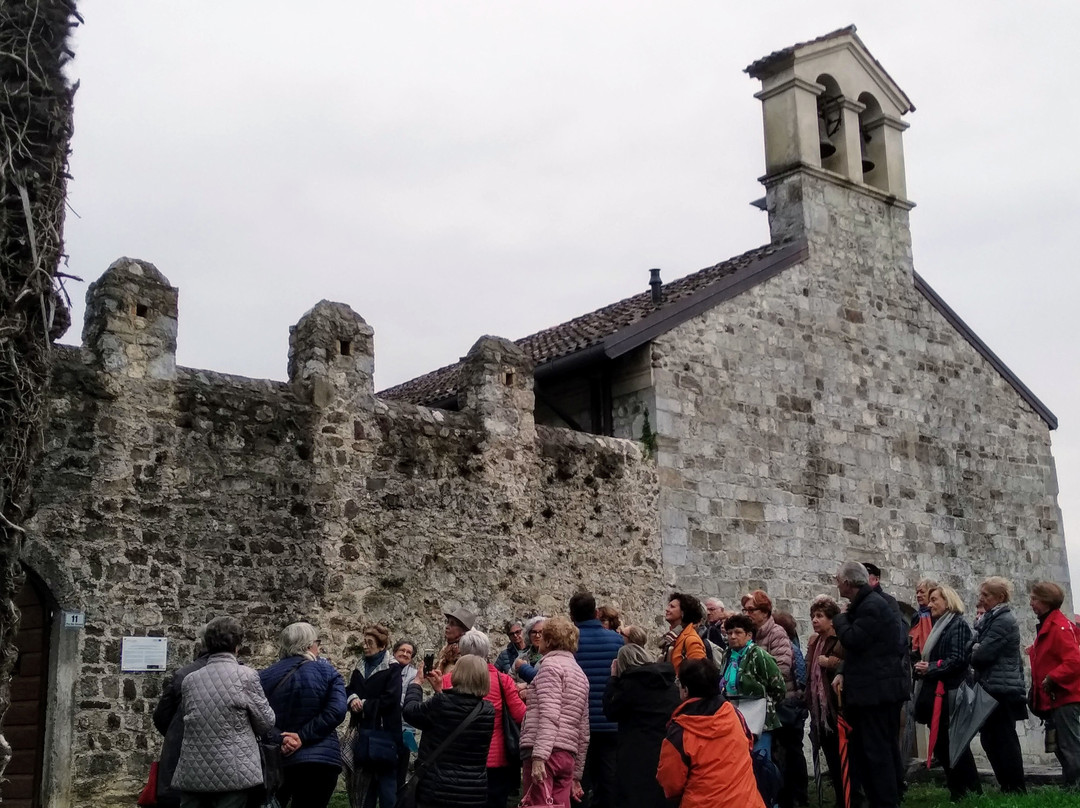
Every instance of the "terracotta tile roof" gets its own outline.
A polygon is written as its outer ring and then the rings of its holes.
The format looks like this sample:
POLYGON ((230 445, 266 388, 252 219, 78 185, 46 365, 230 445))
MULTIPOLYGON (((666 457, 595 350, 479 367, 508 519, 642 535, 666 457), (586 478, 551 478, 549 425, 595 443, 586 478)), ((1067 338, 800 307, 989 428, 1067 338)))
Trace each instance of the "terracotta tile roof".
MULTIPOLYGON (((646 291, 560 324, 514 341, 538 366, 597 345, 613 335, 659 312, 678 308, 677 304, 699 295, 710 286, 775 254, 791 250, 789 245, 768 244, 664 285, 664 301, 660 309, 652 303, 651 291, 646 291)), ((379 398, 407 401, 418 404, 430 404, 448 401, 456 395, 460 382, 460 361, 378 393, 379 398)))

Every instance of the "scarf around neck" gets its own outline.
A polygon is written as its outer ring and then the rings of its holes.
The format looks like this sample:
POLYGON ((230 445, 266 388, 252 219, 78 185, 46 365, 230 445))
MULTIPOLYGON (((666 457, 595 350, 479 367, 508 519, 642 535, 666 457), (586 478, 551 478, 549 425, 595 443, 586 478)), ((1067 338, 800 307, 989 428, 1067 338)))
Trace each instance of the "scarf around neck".
POLYGON ((835 634, 828 635, 816 635, 807 653, 807 663, 810 667, 809 679, 810 705, 813 723, 827 733, 833 732, 836 719, 834 707, 829 698, 829 684, 826 680, 825 670, 817 661, 817 656, 826 656, 825 647, 830 638, 834 638, 835 634))
POLYGON ((363 665, 362 674, 365 679, 370 678, 373 674, 389 667, 387 660, 388 654, 385 648, 373 656, 365 656, 363 660, 363 665))
MULTIPOLYGON (((934 625, 923 647, 921 659, 928 662, 932 651, 937 642, 943 634, 945 629, 952 621, 956 614, 953 612, 946 612, 934 625)), ((915 701, 918 701, 921 691, 925 683, 925 679, 919 679, 915 686, 914 695, 915 701)))
POLYGON ((738 695, 739 670, 742 660, 746 655, 754 646, 754 640, 748 640, 742 649, 730 649, 730 655, 728 663, 724 671, 723 676, 724 692, 730 695, 738 695))
POLYGON ((947 627, 953 620, 956 614, 950 611, 945 613, 934 625, 924 646, 921 657, 923 661, 928 661, 933 649, 947 627))

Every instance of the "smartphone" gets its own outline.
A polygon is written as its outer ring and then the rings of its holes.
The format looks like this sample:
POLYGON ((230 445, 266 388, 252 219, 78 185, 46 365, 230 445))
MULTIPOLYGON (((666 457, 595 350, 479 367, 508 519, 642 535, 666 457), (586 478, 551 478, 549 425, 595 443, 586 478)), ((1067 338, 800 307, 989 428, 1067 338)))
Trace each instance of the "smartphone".
POLYGON ((430 651, 425 653, 423 660, 424 668, 425 673, 434 670, 435 655, 434 651, 430 651))

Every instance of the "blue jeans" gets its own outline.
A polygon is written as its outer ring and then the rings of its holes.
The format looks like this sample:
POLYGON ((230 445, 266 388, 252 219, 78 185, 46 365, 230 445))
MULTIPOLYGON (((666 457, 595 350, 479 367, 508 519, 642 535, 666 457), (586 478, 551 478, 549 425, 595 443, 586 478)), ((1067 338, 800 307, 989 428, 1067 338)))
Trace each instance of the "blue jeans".
POLYGON ((364 803, 364 808, 375 808, 377 799, 379 808, 395 808, 398 785, 396 767, 373 775, 364 803))

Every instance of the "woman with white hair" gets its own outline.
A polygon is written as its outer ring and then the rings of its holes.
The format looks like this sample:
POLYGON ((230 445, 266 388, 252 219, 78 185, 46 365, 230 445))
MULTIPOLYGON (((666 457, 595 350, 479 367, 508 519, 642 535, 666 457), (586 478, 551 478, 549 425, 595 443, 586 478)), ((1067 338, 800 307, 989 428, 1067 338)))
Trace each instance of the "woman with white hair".
POLYGON ((336 729, 346 716, 344 680, 331 664, 319 656, 321 642, 316 629, 306 621, 289 624, 282 632, 279 641, 280 660, 259 673, 261 684, 276 717, 276 724, 285 738, 284 784, 276 795, 282 807, 290 805, 296 808, 325 808, 333 794, 341 767, 341 752, 336 729))
POLYGON ((538 615, 527 620, 524 627, 528 645, 526 653, 513 662, 513 674, 525 683, 530 683, 535 676, 543 656, 539 649, 540 640, 546 617, 542 615, 538 615))
MULTIPOLYGON (((488 663, 489 687, 485 699, 493 705, 495 712, 494 728, 487 760, 488 806, 492 808, 505 808, 511 794, 517 791, 520 784, 520 762, 516 756, 509 755, 506 748, 503 713, 507 711, 512 721, 520 727, 525 715, 526 709, 512 677, 498 671, 493 664, 488 663)), ((487 635, 473 627, 459 640, 460 653, 476 656, 486 661, 490 658, 490 643, 487 635)), ((443 676, 439 689, 452 689, 451 673, 443 676)))

